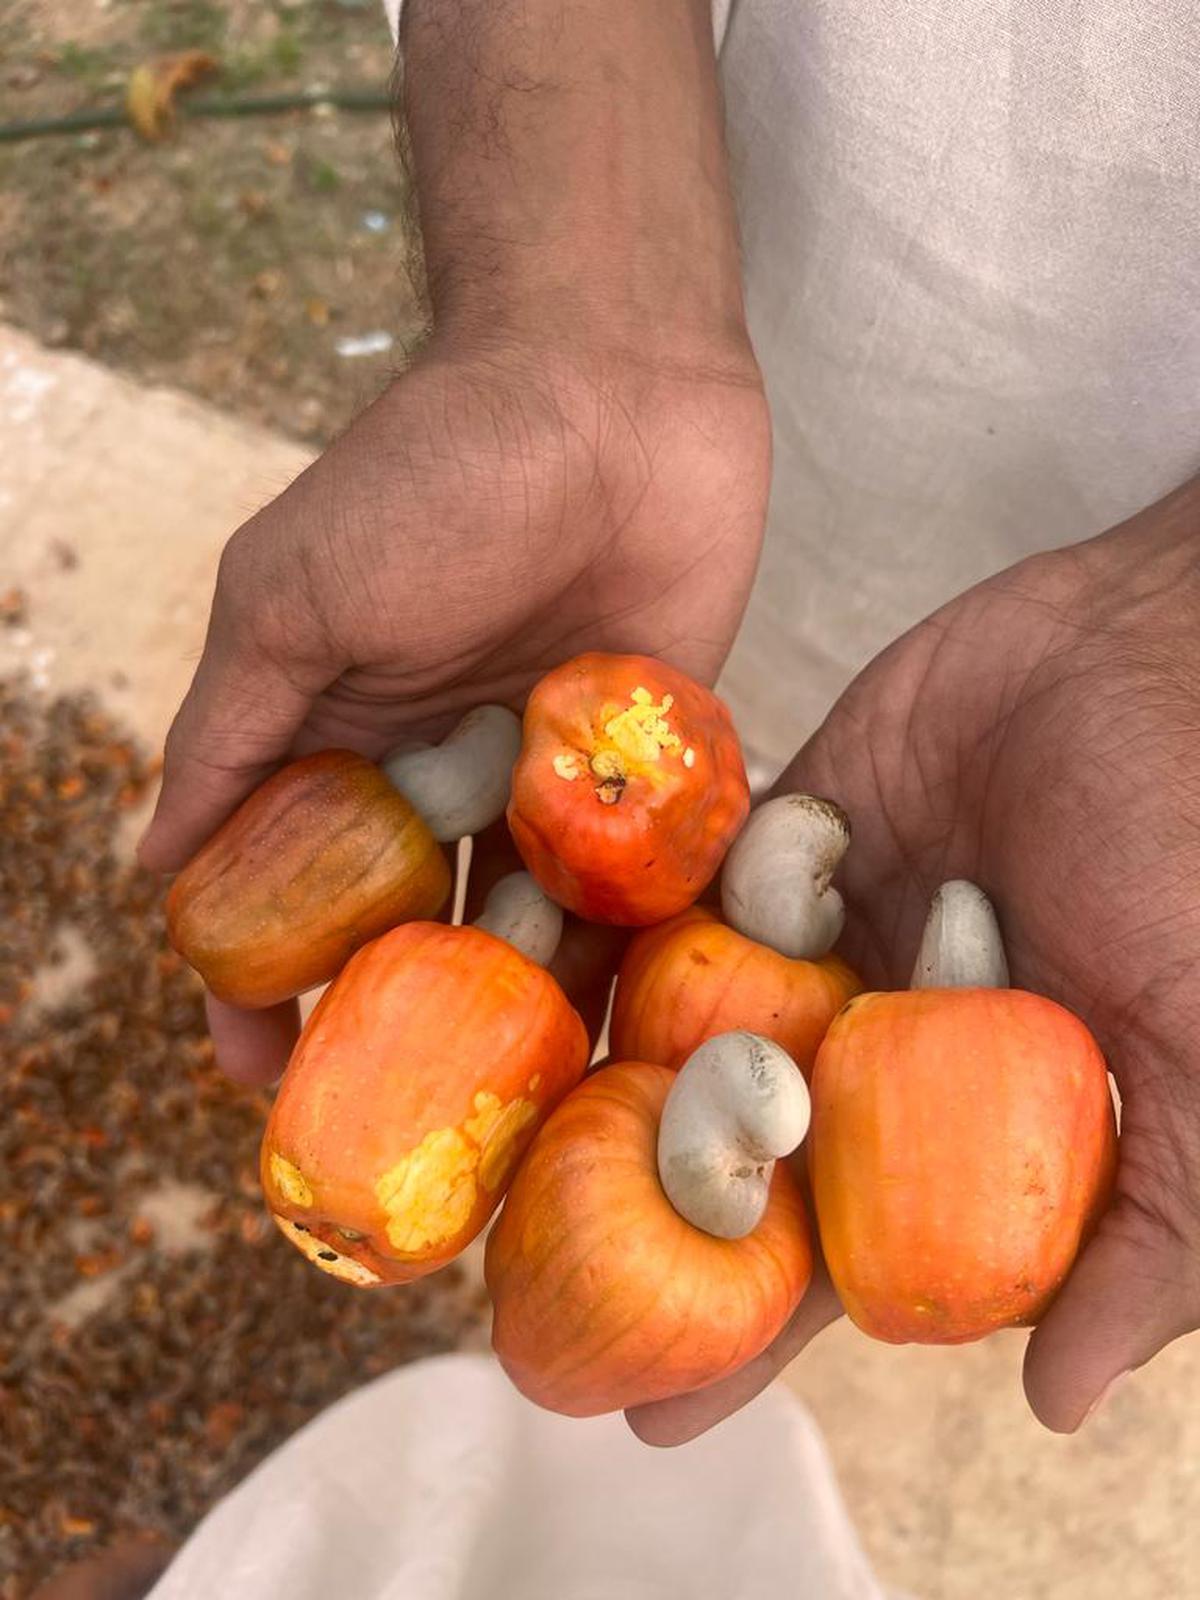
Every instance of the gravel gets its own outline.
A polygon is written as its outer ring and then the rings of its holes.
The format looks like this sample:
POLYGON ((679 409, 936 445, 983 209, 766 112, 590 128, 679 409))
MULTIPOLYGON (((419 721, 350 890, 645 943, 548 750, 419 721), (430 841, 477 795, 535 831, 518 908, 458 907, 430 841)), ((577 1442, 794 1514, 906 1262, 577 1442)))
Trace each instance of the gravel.
POLYGON ((199 983, 165 943, 160 884, 128 862, 127 826, 156 778, 155 767, 91 697, 44 701, 21 682, 0 684, 0 1244, 0 1598, 20 1600, 46 1575, 125 1532, 146 1531, 181 1538, 211 1505, 302 1423, 357 1384, 419 1356, 478 1341, 485 1314, 480 1289, 455 1268, 399 1290, 363 1295, 318 1274, 280 1239, 262 1209, 256 1154, 270 1096, 231 1085, 217 1073, 204 1029, 199 983))

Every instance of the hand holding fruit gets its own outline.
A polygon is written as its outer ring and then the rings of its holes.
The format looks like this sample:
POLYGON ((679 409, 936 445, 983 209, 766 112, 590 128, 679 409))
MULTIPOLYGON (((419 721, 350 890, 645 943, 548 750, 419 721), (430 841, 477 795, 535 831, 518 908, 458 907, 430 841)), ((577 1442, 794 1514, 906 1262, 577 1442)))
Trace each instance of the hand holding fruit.
MULTIPOLYGON (((733 329, 722 330, 720 348, 690 352, 662 368, 555 336, 493 348, 459 338, 447 326, 420 359, 307 472, 236 534, 223 554, 204 653, 168 739, 162 796, 140 854, 156 870, 177 871, 280 762, 327 748, 347 749, 376 761, 405 738, 439 736, 464 712, 484 703, 519 705, 538 676, 570 654, 587 649, 666 651, 689 673, 710 682, 728 650, 751 580, 762 528, 769 448, 765 406, 751 353, 733 329)), ((248 1016, 224 1005, 211 1008, 219 1054, 244 1077, 275 1078, 296 1035, 296 1008, 289 1003, 248 1016)))
MULTIPOLYGON (((1121 1097, 1121 1153, 1113 1198, 1061 1292, 1028 1342, 1025 1387, 1035 1414, 1057 1431, 1077 1428, 1113 1381, 1200 1324, 1200 1077, 1189 1055, 1200 1010, 1200 915, 1195 887, 1200 867, 1200 768, 1195 733, 1200 707, 1195 641, 1200 614, 1196 553, 1200 487, 1191 486, 1099 539, 1024 563, 960 597, 885 652, 856 681, 780 783, 836 796, 854 821, 854 845, 841 876, 848 911, 844 949, 876 987, 906 982, 929 897, 942 881, 963 874, 987 885, 1000 907, 1014 981, 1085 1017, 1113 1072, 1121 1097)), ((840 1308, 819 1273, 786 1335, 758 1364, 710 1391, 651 1409, 637 1419, 638 1429, 661 1443, 689 1438, 753 1396, 840 1308)))
MULTIPOLYGON (((470 714, 442 746, 395 752, 380 770, 350 752, 328 752, 294 762, 263 784, 185 868, 170 892, 171 938, 224 998, 263 1006, 306 985, 334 978, 294 1051, 263 1141, 262 1180, 276 1223, 318 1266, 360 1288, 408 1280, 451 1260, 487 1221, 537 1125, 582 1074, 587 1060, 587 1033, 558 986, 540 965, 554 957, 564 917, 526 873, 496 884, 474 928, 449 928, 419 920, 444 900, 449 878, 435 842, 486 830, 507 796, 517 745, 511 712, 488 706, 470 714)), ((575 828, 552 827, 532 833, 531 864, 557 885, 565 859, 592 873, 599 895, 615 909, 612 886, 624 884, 626 897, 666 889, 678 905, 704 888, 744 815, 749 799, 740 749, 722 705, 679 672, 651 659, 590 655, 552 673, 582 688, 569 730, 558 730, 533 699, 525 718, 524 803, 527 819, 554 812, 565 762, 605 761, 602 774, 585 767, 579 828, 587 836, 587 863, 575 851, 575 828), (689 825, 663 831, 663 872, 645 872, 644 853, 664 810, 689 825)))
POLYGON ((1116 1144, 1104 1061, 1083 1024, 1050 1001, 1009 989, 1004 951, 986 899, 968 883, 947 883, 933 901, 909 994, 858 995, 855 977, 826 954, 843 926, 843 900, 830 881, 850 839, 846 816, 829 802, 793 794, 764 805, 729 848, 745 812, 746 783, 736 736, 719 701, 655 660, 587 655, 552 672, 530 700, 508 813, 518 844, 543 886, 612 921, 679 913, 635 942, 619 981, 613 1039, 639 1038, 665 1065, 621 1060, 572 1093, 588 1060, 585 1028, 545 969, 560 936, 563 912, 526 872, 498 882, 474 928, 421 922, 410 859, 440 861, 435 840, 487 827, 503 800, 517 743, 510 712, 483 707, 441 747, 399 751, 381 771, 345 752, 295 762, 261 787, 180 876, 172 893, 172 935, 230 994, 263 1004, 301 979, 329 978, 358 942, 396 922, 349 961, 313 1014, 289 1065, 263 1142, 263 1185, 279 1228, 319 1267, 359 1288, 406 1281, 450 1261, 480 1229, 518 1173, 487 1255, 497 1349, 518 1384, 541 1403, 576 1415, 635 1406, 643 1433, 741 1392, 804 1297, 812 1256, 802 1201, 785 1166, 810 1122, 805 1078, 780 1044, 746 1030, 761 1017, 812 1069, 817 1116, 809 1157, 825 1257, 842 1297, 861 1327, 885 1339, 956 1342, 1041 1316, 1059 1289, 1111 1186, 1116 1144), (726 854, 720 896, 732 929, 689 906, 726 854), (720 934, 710 958, 693 941, 710 928, 720 934))

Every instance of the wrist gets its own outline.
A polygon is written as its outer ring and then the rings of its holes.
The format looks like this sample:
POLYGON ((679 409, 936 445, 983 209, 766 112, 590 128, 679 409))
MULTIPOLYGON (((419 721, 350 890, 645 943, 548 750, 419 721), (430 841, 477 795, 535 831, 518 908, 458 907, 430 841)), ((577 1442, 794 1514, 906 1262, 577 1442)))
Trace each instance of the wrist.
POLYGON ((466 252, 445 271, 431 296, 436 340, 461 348, 540 348, 576 351, 580 359, 603 360, 608 357, 671 374, 702 373, 761 386, 761 379, 738 293, 725 299, 705 285, 668 271, 614 296, 608 283, 559 270, 546 259, 533 271, 499 269, 466 252))
POLYGON ((682 386, 742 394, 767 413, 763 378, 744 321, 701 317, 664 319, 647 328, 625 308, 597 301, 582 307, 578 300, 555 302, 541 291, 514 284, 503 300, 492 302, 487 309, 471 295, 436 320, 426 351, 427 358, 461 368, 465 366, 537 382, 544 389, 579 396, 623 396, 636 407, 640 395, 669 407, 671 392, 682 386))
POLYGON ((405 97, 434 320, 458 338, 558 342, 623 349, 650 362, 703 366, 715 355, 743 368, 747 351, 736 228, 725 165, 721 110, 712 50, 709 0, 571 0, 411 0, 407 14, 405 97))

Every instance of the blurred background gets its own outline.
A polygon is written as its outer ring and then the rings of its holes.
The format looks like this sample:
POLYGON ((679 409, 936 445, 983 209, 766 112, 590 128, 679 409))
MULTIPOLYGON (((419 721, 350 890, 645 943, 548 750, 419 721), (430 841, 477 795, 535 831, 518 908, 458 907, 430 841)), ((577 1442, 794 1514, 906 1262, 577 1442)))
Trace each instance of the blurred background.
MULTIPOLYGON (((257 1144, 267 1101, 218 1077, 203 1030, 197 984, 164 944, 158 886, 132 868, 131 851, 156 783, 155 754, 199 652, 216 559, 228 533, 282 487, 413 355, 426 324, 416 237, 387 107, 393 50, 376 0, 7 0, 0 14, 0 1304, 0 1598, 23 1600, 46 1575, 125 1531, 180 1536, 275 1444, 347 1389, 419 1354, 486 1342, 486 1310, 473 1261, 391 1295, 360 1296, 315 1273, 269 1229, 257 1188, 257 1144), (125 125, 61 129, 63 119, 119 120, 135 73, 161 113, 170 81, 147 66, 166 53, 191 52, 186 101, 237 102, 241 116, 180 117, 173 137, 150 142, 125 125)), ((1078 1439, 1053 1439, 1032 1423, 1019 1392, 1020 1334, 959 1350, 888 1349, 837 1326, 787 1374, 823 1425, 853 1514, 884 1580, 925 1600, 967 1600, 984 1593, 1034 1600, 1153 1600, 1199 1592, 1200 1354, 1193 1339, 1135 1376, 1078 1439)), ((752 681, 742 674, 732 708, 767 766, 781 764, 809 728, 756 722, 752 681)))
MULTIPOLYGON (((324 106, 314 114, 205 119, 172 141, 148 148, 127 131, 50 135, 0 145, 0 316, 52 347, 75 349, 148 383, 165 383, 291 436, 321 444, 338 431, 419 340, 425 317, 406 260, 405 201, 385 110, 341 115, 324 106)), ((246 101, 349 87, 386 99, 394 54, 378 0, 84 0, 67 7, 44 0, 6 0, 0 11, 0 123, 49 119, 121 104, 134 69, 165 52, 202 51, 220 65, 192 96, 246 101)))

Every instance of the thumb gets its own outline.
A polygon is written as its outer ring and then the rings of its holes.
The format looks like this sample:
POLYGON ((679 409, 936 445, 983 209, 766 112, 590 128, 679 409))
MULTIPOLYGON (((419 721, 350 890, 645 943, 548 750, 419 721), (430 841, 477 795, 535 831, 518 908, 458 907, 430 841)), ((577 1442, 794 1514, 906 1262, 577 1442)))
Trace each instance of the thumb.
POLYGON ((701 1435, 747 1404, 771 1383, 820 1331, 840 1317, 843 1311, 822 1260, 815 1261, 813 1279, 791 1320, 768 1348, 733 1374, 704 1388, 629 1409, 625 1414, 628 1425, 643 1443, 661 1448, 678 1446, 701 1435))
POLYGON ((1190 1205, 1178 1206, 1170 1177, 1171 1163, 1160 1144, 1126 1123, 1120 1143, 1121 1170, 1116 1197, 1055 1301, 1030 1338, 1024 1364, 1024 1388, 1034 1414, 1051 1430, 1068 1434, 1081 1426, 1123 1377, 1152 1358, 1176 1338, 1200 1326, 1200 1227, 1190 1205))
POLYGON ((237 806, 285 757, 315 698, 340 669, 307 656, 297 660, 295 640, 271 642, 269 617, 289 601, 241 552, 248 528, 227 546, 222 560, 205 645, 194 678, 167 736, 161 789, 153 817, 137 851, 142 865, 158 872, 179 869, 237 806))

